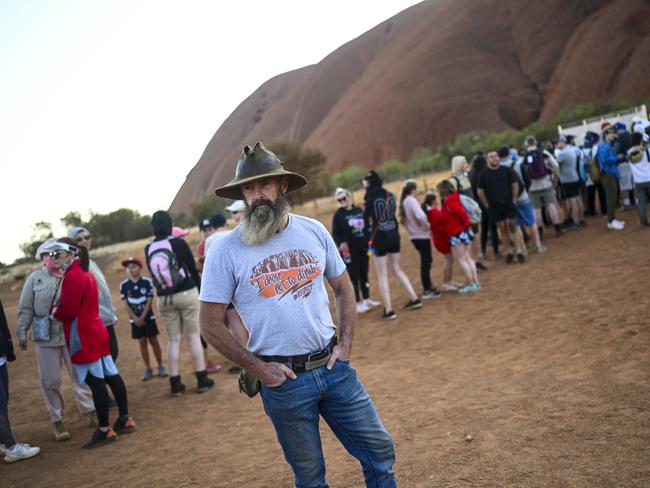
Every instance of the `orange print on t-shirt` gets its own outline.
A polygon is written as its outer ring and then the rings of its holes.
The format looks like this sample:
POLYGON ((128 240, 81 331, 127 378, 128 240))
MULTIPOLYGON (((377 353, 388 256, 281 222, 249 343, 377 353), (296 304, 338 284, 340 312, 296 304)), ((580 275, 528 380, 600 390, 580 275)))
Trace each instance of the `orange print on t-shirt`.
POLYGON ((278 297, 279 300, 289 295, 295 299, 308 297, 311 293, 314 281, 321 275, 321 268, 315 256, 307 250, 293 249, 266 258, 253 267, 249 280, 252 286, 256 287, 259 295, 268 298, 278 297))

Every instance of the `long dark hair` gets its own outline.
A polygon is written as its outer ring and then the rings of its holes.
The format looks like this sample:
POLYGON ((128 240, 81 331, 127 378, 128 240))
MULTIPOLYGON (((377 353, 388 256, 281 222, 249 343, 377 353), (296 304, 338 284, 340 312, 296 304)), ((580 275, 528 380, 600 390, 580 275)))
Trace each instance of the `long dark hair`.
POLYGON ((70 245, 77 249, 77 253, 76 254, 79 259, 81 267, 85 271, 89 271, 89 255, 88 251, 85 247, 78 245, 72 238, 64 237, 57 240, 57 242, 65 243, 70 245))
POLYGON ((417 188, 417 182, 414 180, 407 180, 402 188, 401 193, 399 205, 399 218, 401 223, 404 224, 405 222, 405 212, 403 203, 406 197, 410 195, 411 192, 417 188))
POLYGON ((481 153, 477 153, 473 159, 472 167, 470 176, 470 180, 472 187, 476 187, 477 183, 478 177, 483 170, 487 167, 487 162, 485 156, 481 153))

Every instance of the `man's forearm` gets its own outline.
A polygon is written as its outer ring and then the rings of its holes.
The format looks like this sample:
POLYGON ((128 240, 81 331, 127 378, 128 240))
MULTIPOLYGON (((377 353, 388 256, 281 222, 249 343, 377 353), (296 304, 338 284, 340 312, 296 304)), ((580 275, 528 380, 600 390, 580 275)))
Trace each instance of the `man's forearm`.
POLYGON ((339 344, 349 355, 351 351, 353 338, 356 321, 356 301, 350 284, 349 289, 345 289, 342 293, 336 295, 336 307, 339 326, 339 344))
POLYGON ((485 207, 486 208, 490 207, 489 206, 489 204, 485 194, 484 190, 480 189, 478 189, 478 194, 480 199, 485 207))

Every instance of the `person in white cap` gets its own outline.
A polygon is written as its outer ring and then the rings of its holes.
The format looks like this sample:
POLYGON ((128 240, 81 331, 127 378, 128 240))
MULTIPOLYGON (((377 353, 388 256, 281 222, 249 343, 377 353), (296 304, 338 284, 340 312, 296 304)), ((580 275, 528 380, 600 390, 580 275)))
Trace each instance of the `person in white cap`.
POLYGON ((238 224, 240 223, 243 213, 246 207, 244 200, 237 200, 230 204, 226 209, 230 214, 235 223, 238 224))

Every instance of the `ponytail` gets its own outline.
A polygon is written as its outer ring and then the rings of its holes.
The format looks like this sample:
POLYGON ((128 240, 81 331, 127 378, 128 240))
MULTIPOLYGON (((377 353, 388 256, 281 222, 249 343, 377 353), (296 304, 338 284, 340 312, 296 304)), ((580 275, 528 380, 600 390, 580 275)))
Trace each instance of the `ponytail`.
POLYGON ((414 180, 407 180, 402 188, 399 205, 399 217, 400 223, 405 224, 405 212, 403 203, 406 197, 410 195, 413 190, 417 188, 417 182, 414 180))

